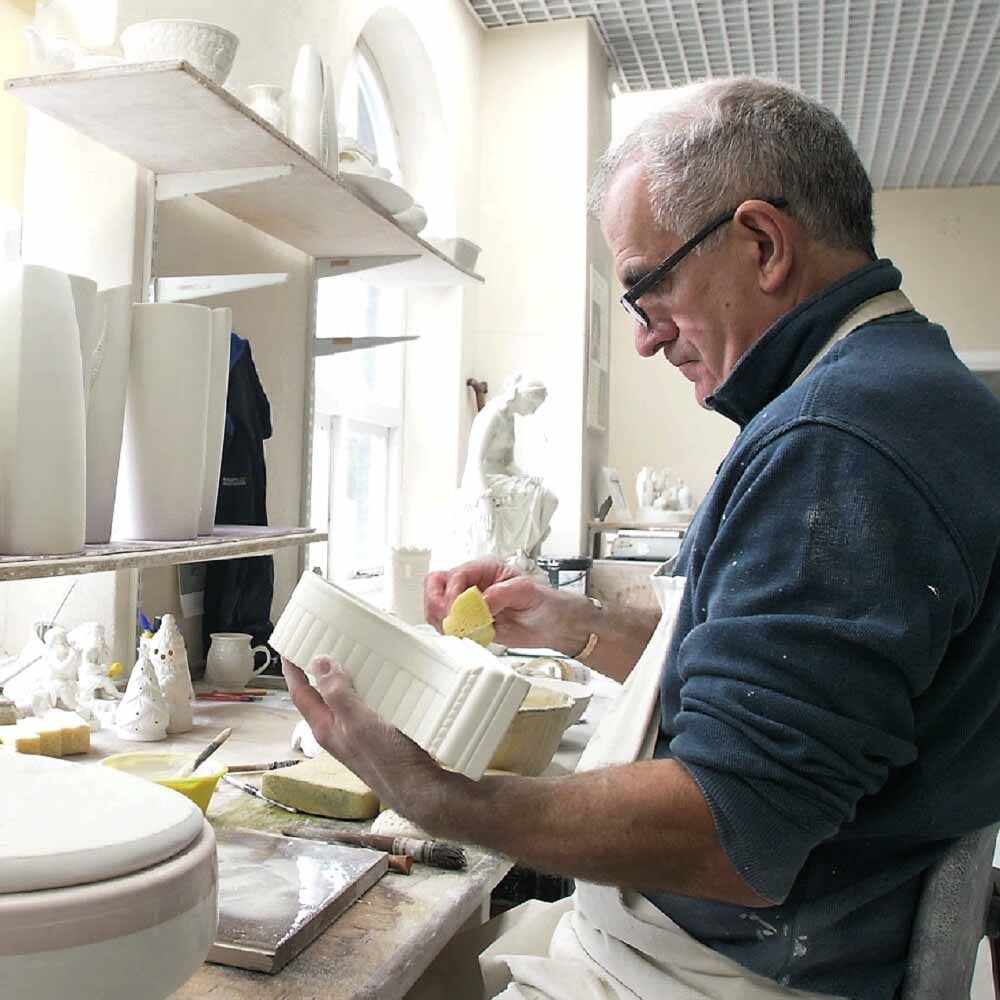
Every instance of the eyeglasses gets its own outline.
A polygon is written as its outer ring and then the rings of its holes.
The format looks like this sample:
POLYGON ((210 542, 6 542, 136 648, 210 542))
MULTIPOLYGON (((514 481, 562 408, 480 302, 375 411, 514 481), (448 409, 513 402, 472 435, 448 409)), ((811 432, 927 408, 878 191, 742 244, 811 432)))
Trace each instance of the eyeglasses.
MULTIPOLYGON (((669 272, 698 245, 719 228, 732 220, 736 214, 737 208, 716 218, 697 232, 655 268, 642 277, 621 296, 620 303, 627 313, 642 326, 647 328, 651 325, 648 315, 638 304, 639 299, 659 285, 669 272)), ((767 203, 777 208, 787 207, 787 201, 783 199, 766 199, 767 203)))

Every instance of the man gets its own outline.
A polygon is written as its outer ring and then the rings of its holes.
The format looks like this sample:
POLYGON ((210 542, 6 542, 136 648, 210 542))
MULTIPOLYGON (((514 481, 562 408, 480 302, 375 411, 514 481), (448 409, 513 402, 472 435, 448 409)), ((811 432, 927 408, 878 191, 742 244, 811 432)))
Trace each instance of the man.
MULTIPOLYGON (((480 843, 544 870, 643 893, 627 905, 645 927, 664 914, 706 953, 745 971, 738 987, 690 974, 691 992, 659 990, 658 996, 791 996, 793 989, 868 1000, 889 1000, 898 993, 921 877, 958 836, 1000 819, 1000 683, 1000 587, 995 581, 1000 523, 1000 404, 957 360, 942 329, 915 312, 898 290, 902 277, 890 262, 873 259, 871 185, 846 133, 832 114, 790 89, 752 78, 687 86, 602 162, 593 197, 635 325, 635 347, 643 357, 662 357, 692 382, 697 402, 736 422, 741 429, 692 525, 672 573, 686 579, 658 673, 658 727, 651 759, 555 779, 486 778, 477 784, 445 771, 366 710, 343 675, 325 663, 317 692, 289 665, 289 688, 322 743, 361 775, 388 804, 434 834, 480 843)), ((601 608, 482 560, 427 580, 428 619, 438 625, 457 592, 474 583, 486 592, 503 643, 553 646, 621 680, 630 674, 656 622, 601 608)), ((622 936, 629 955, 607 952, 623 971, 644 945, 622 936)), ((586 953, 590 926, 577 913, 574 924, 586 953)), ((644 954, 647 966, 671 966, 671 954, 644 954)), ((609 940, 623 924, 590 921, 609 940)))

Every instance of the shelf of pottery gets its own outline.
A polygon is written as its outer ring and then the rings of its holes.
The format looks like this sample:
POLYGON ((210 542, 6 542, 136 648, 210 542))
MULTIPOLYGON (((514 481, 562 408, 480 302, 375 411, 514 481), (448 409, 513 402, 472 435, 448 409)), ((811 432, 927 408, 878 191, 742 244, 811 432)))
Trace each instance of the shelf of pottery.
MULTIPOLYGON (((471 285, 484 281, 474 270, 479 247, 462 237, 423 239, 419 234, 427 222, 426 214, 357 141, 337 138, 324 64, 313 46, 302 46, 292 78, 286 115, 279 98, 282 88, 263 84, 249 87, 249 106, 222 87, 235 56, 238 38, 219 26, 190 21, 152 21, 129 26, 121 36, 124 57, 69 52, 50 42, 63 56, 62 64, 48 58, 48 66, 83 67, 6 81, 6 89, 17 98, 154 172, 157 202, 195 194, 237 218, 315 258, 318 278, 369 270, 365 279, 385 284, 471 285)), ((162 278, 154 290, 155 301, 195 297, 189 289, 177 288, 162 278)), ((231 289, 215 286, 197 291, 203 296, 231 289)))

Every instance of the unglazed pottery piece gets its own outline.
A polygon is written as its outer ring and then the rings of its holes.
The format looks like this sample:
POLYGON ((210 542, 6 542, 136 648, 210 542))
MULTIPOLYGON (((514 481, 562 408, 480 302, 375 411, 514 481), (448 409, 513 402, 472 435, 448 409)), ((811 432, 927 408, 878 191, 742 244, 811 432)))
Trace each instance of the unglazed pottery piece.
POLYGON ((85 452, 85 412, 79 331, 70 280, 64 273, 42 267, 14 264, 0 268, 0 440, 0 553, 10 555, 53 555, 80 551, 84 544, 86 491, 85 452))
POLYGON ((167 60, 185 60, 217 84, 223 84, 231 69, 239 43, 238 36, 217 24, 187 19, 155 19, 130 25, 121 33, 121 45, 128 62, 151 62, 167 60))
POLYGON ((395 221, 409 233, 416 235, 423 230, 427 223, 427 214, 422 205, 414 203, 411 207, 394 215, 395 221))
POLYGON ((115 718, 117 732, 120 738, 130 741, 149 742, 165 739, 170 718, 169 708, 162 692, 149 656, 149 643, 142 650, 130 676, 128 686, 122 699, 117 708, 115 718))
POLYGON ((171 303, 133 305, 133 328, 124 435, 113 534, 118 539, 181 540, 194 538, 198 532, 204 486, 206 427, 210 381, 210 350, 213 323, 212 310, 200 305, 171 303))
POLYGON ((363 192, 387 212, 397 214, 407 210, 413 203, 412 197, 405 189, 389 180, 375 175, 369 171, 357 172, 347 169, 342 169, 340 175, 349 185, 363 192))
POLYGON ((256 114, 280 131, 284 131, 286 123, 285 116, 281 101, 285 91, 283 87, 269 84, 256 84, 246 87, 249 95, 248 105, 256 114))
POLYGON ((185 642, 173 614, 164 614, 161 625, 148 644, 147 651, 153 666, 160 689, 168 708, 169 717, 167 734, 177 734, 189 731, 193 724, 193 705, 194 695, 185 642))
POLYGON ((491 654, 470 640, 430 635, 402 623, 308 571, 301 578, 271 636, 270 645, 284 657, 308 671, 313 657, 325 654, 347 671, 364 702, 433 755, 442 764, 478 780, 530 687, 491 654))
POLYGON ((193 804, 173 791, 106 768, 83 766, 43 758, 10 756, 3 768, 6 793, 0 803, 0 826, 6 831, 0 849, 0 983, 17 984, 16 995, 39 999, 71 996, 83 1000, 127 997, 131 1000, 160 1000, 173 994, 201 964, 214 938, 217 915, 216 843, 210 827, 193 804))
POLYGON ((394 547, 390 549, 386 576, 388 585, 387 608, 409 625, 423 625, 425 621, 423 598, 424 582, 428 573, 431 553, 428 548, 406 547, 394 547))
POLYGON ((5 792, 0 807, 5 834, 0 849, 0 894, 81 885, 124 874, 156 864, 192 843, 202 828, 201 812, 188 800, 154 784, 101 767, 83 767, 48 759, 13 756, 3 759, 5 792))
POLYGON ((210 381, 206 425, 205 463, 198 533, 202 535, 211 535, 214 529, 224 438, 228 387, 232 310, 227 307, 212 309, 212 327, 210 353, 210 381))
POLYGON ((533 686, 524 700, 489 763, 489 768, 508 771, 528 776, 539 776, 551 762, 574 711, 574 700, 570 695, 533 686))
MULTIPOLYGON (((306 44, 301 46, 294 69, 289 93, 288 136, 317 161, 324 162, 324 136, 326 84, 323 62, 318 50, 314 46, 306 44)), ((333 156, 336 163, 336 151, 333 156)))
POLYGON ((131 345, 132 313, 132 286, 122 286, 97 293, 97 320, 88 334, 80 330, 87 428, 86 437, 86 465, 87 483, 86 506, 86 540, 88 544, 104 544, 110 540, 120 460, 131 345))
POLYGON ((474 271, 481 248, 471 241, 461 237, 453 237, 451 238, 428 238, 430 242, 461 267, 469 271, 474 271))
POLYGON ((246 633, 213 633, 207 657, 205 678, 207 682, 223 690, 235 690, 245 687, 252 677, 263 672, 269 664, 271 656, 270 651, 266 645, 251 646, 252 636, 246 633), (257 654, 263 654, 264 658, 260 666, 255 666, 255 658, 257 654))

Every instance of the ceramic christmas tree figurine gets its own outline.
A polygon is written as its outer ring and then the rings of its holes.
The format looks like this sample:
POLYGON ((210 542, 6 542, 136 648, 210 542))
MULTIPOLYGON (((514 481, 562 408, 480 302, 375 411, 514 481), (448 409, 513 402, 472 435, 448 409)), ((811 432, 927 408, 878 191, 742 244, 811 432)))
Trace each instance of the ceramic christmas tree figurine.
POLYGON ((118 735, 124 740, 148 742, 166 738, 169 719, 169 711, 147 652, 143 649, 131 674, 125 694, 117 709, 115 720, 118 735))
POLYGON ((160 687, 169 709, 170 718, 167 732, 171 734, 186 732, 193 726, 192 704, 194 694, 190 674, 185 642, 173 615, 165 614, 159 629, 148 643, 148 654, 155 670, 160 687))

